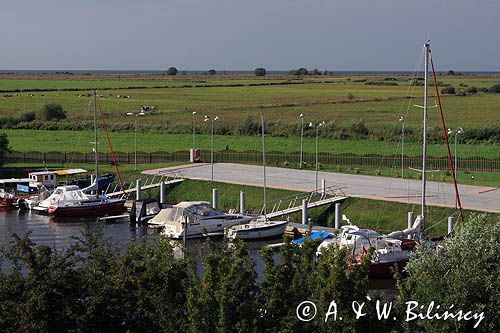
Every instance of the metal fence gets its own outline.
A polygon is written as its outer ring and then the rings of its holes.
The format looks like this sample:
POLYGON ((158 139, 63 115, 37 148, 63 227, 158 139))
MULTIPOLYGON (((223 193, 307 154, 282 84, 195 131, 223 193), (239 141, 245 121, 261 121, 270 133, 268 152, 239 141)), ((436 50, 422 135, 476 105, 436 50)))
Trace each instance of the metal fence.
MULTIPOLYGON (((321 153, 318 156, 319 163, 323 165, 381 168, 385 167, 392 168, 401 168, 401 156, 396 155, 386 156, 373 154, 368 155, 321 153)), ((38 163, 58 163, 62 164, 79 163, 91 163, 95 160, 94 153, 65 153, 51 152, 45 153, 33 151, 29 152, 11 152, 9 156, 9 162, 38 163)), ((214 161, 219 162, 224 162, 250 164, 259 164, 262 160, 262 153, 257 151, 250 151, 240 152, 228 150, 214 152, 214 161)), ((150 153, 138 152, 137 157, 137 163, 143 164, 148 163, 189 162, 189 151, 178 151, 174 152, 154 152, 150 153)), ((458 158, 458 170, 467 171, 479 171, 500 172, 500 158, 491 159, 479 157, 458 158)), ((300 154, 296 152, 289 153, 277 152, 268 152, 265 160, 271 165, 298 165, 300 161, 300 154)), ((449 164, 448 157, 428 157, 427 162, 428 169, 449 170, 449 164)), ((421 168, 421 156, 405 156, 403 160, 405 169, 410 168, 421 168)), ((115 153, 115 157, 118 163, 134 163, 134 153, 115 153)), ((315 154, 306 153, 302 156, 304 162, 310 165, 315 165, 315 154)), ((112 163, 112 157, 110 153, 101 153, 99 159, 101 163, 112 163)), ((202 162, 210 162, 210 151, 205 150, 200 153, 202 162)))

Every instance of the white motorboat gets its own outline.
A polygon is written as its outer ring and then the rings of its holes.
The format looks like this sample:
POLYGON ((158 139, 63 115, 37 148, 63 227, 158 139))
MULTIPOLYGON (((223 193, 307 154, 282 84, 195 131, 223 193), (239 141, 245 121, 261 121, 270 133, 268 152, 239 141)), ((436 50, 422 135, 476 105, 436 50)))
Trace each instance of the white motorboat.
POLYGON ((84 191, 75 185, 66 185, 64 186, 60 186, 55 189, 49 197, 44 200, 38 201, 35 199, 30 200, 26 200, 26 202, 31 209, 43 212, 47 212, 49 207, 54 206, 65 206, 71 204, 88 202, 96 200, 94 196, 90 196, 84 193, 84 191))
POLYGON ((254 240, 263 239, 276 238, 282 236, 288 224, 288 221, 262 221, 257 220, 246 224, 232 226, 225 229, 225 236, 230 239, 254 240))
POLYGON ((213 208, 209 202, 199 201, 194 202, 181 202, 175 205, 163 209, 147 223, 152 227, 158 227, 162 228, 162 234, 177 239, 184 238, 199 238, 214 235, 222 235, 225 228, 235 225, 249 223, 253 217, 239 214, 229 214, 213 208))

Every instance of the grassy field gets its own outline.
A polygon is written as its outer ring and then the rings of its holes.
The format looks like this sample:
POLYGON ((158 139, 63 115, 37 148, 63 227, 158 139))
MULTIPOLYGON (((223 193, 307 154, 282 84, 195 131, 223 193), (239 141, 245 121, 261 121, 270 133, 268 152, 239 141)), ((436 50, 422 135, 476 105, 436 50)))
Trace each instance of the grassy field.
MULTIPOLYGON (((256 117, 264 111, 267 120, 287 123, 297 123, 299 114, 304 113, 307 120, 320 121, 334 121, 339 124, 347 124, 361 118, 368 124, 374 125, 381 124, 399 126, 397 120, 400 115, 406 115, 408 126, 421 124, 421 110, 412 106, 421 103, 422 88, 409 86, 409 76, 394 76, 398 86, 368 85, 363 80, 379 82, 385 78, 379 76, 353 77, 330 77, 308 77, 303 84, 293 85, 172 88, 166 89, 119 89, 102 91, 101 104, 111 124, 131 124, 133 120, 125 117, 125 113, 137 111, 143 105, 155 105, 158 109, 157 113, 142 119, 140 126, 165 123, 191 123, 192 112, 196 111, 200 115, 220 115, 220 126, 228 125, 241 120, 245 114, 256 117), (126 94, 129 98, 117 98, 126 94), (413 96, 411 100, 404 97, 413 96)), ((244 84, 297 81, 295 76, 271 76, 261 79, 250 76, 187 76, 151 78, 131 77, 119 79, 115 76, 107 77, 102 75, 95 79, 80 75, 70 79, 54 77, 30 77, 21 79, 0 77, 0 88, 6 89, 53 88, 89 88, 94 86, 103 88, 133 86, 177 86, 187 84, 211 85, 226 84, 244 84)), ((87 112, 89 97, 77 97, 83 92, 65 91, 51 92, 33 92, 32 96, 26 93, 0 95, 0 110, 3 116, 14 116, 23 112, 39 110, 46 102, 59 102, 68 113, 69 117, 65 122, 90 122, 91 113, 87 112)), ((500 95, 482 93, 470 96, 443 96, 443 102, 449 127, 483 125, 500 123, 500 95)), ((500 77, 494 76, 481 77, 473 76, 440 76, 438 80, 458 87, 460 83, 465 86, 488 87, 500 81, 500 77)), ((436 109, 431 109, 430 126, 439 125, 436 109)), ((431 101, 435 93, 430 89, 431 101)))
MULTIPOLYGON (((54 131, 32 130, 0 130, 7 134, 12 149, 16 151, 67 152, 92 152, 93 131, 54 131)), ((319 151, 335 153, 355 153, 361 155, 371 154, 390 155, 399 155, 401 151, 400 142, 361 140, 337 140, 321 138, 319 142, 319 151)), ((138 135, 138 150, 144 152, 171 151, 189 150, 192 146, 192 134, 161 134, 141 131, 138 135)), ((237 151, 262 151, 261 137, 255 136, 231 136, 215 135, 214 140, 214 150, 219 151, 225 149, 227 144, 229 149, 237 151)), ((457 150, 460 157, 480 157, 496 158, 500 157, 500 150, 498 145, 492 144, 459 144, 457 150)), ((283 137, 266 137, 266 151, 295 152, 300 151, 300 137, 287 138, 283 137)), ((134 137, 133 128, 128 132, 109 132, 110 138, 114 150, 118 152, 134 152, 134 137)), ((420 156, 422 147, 420 143, 406 142, 404 148, 405 156, 420 156)), ((447 156, 446 147, 442 144, 428 144, 428 155, 438 157, 447 156)), ((195 138, 197 148, 204 150, 210 150, 210 135, 204 134, 197 134, 195 138)), ((304 152, 315 153, 315 138, 304 137, 304 152)), ((106 151, 108 146, 102 146, 101 150, 106 151)), ((106 137, 101 132, 101 141, 106 137)), ((204 126, 204 131, 209 130, 204 126)))

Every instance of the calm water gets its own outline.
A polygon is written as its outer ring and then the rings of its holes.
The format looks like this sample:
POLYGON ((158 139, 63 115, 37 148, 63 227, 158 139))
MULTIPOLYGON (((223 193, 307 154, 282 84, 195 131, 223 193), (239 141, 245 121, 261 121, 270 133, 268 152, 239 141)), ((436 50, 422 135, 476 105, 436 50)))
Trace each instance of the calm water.
MULTIPOLYGON (((127 218, 117 223, 111 224, 97 223, 95 219, 87 220, 74 219, 56 220, 49 216, 39 214, 35 212, 0 208, 0 247, 8 246, 12 238, 12 234, 17 234, 21 237, 31 231, 31 240, 38 245, 46 245, 58 251, 63 251, 76 241, 71 236, 80 237, 87 226, 92 230, 101 226, 105 236, 110 238, 117 246, 123 247, 132 240, 140 240, 150 236, 154 231, 145 227, 139 227, 135 229, 131 229, 127 218)), ((272 243, 278 243, 282 241, 280 238, 276 240, 261 242, 248 242, 247 245, 255 263, 255 268, 258 276, 258 280, 262 280, 262 274, 264 267, 263 262, 259 255, 260 249, 267 244, 272 243)), ((371 280, 371 289, 384 290, 388 296, 396 296, 395 285, 393 279, 371 280)), ((207 253, 207 248, 204 244, 204 240, 199 239, 195 240, 188 240, 186 245, 190 249, 202 248, 194 253, 201 253, 201 257, 197 257, 198 269, 202 270, 202 265, 203 253, 207 253)), ((276 252, 275 261, 279 260, 278 252, 276 252)), ((179 250, 180 254, 180 247, 174 247, 174 251, 179 250)), ((214 241, 220 241, 222 238, 215 238, 214 241)), ((181 242, 176 242, 179 246, 181 242)))
MULTIPOLYGON (((111 238, 112 242, 118 246, 123 247, 131 241, 143 239, 153 234, 154 230, 144 227, 130 228, 128 219, 123 219, 118 223, 108 224, 96 222, 95 218, 86 220, 75 218, 71 219, 57 220, 50 216, 39 214, 33 211, 22 211, 11 209, 0 208, 0 247, 8 247, 12 239, 12 234, 16 234, 22 237, 30 232, 30 239, 37 245, 46 245, 58 251, 63 251, 76 242, 72 237, 80 237, 87 226, 92 230, 102 227, 105 237, 111 238)), ((259 279, 263 270, 263 263, 258 253, 262 247, 270 242, 248 242, 249 251, 254 259, 259 279)), ((195 253, 206 253, 207 249, 202 239, 187 240, 187 247, 195 253)), ((180 248, 181 243, 173 240, 175 253, 181 253, 180 248)), ((196 258, 200 269, 203 256, 196 258)), ((213 239, 215 241, 221 241, 221 237, 213 239)), ((278 239, 272 242, 278 243, 282 241, 278 239)))

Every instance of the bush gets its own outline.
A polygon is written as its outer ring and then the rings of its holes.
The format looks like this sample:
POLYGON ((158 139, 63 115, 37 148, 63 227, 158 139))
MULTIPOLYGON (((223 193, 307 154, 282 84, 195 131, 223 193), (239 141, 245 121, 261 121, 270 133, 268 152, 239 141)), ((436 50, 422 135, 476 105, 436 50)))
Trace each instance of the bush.
POLYGON ((41 111, 41 118, 47 121, 58 121, 66 118, 66 114, 61 105, 57 103, 47 103, 49 104, 45 104, 41 111))
POLYGON ((465 91, 464 90, 461 90, 457 91, 455 95, 458 96, 465 96, 467 95, 465 91))
POLYGON ((0 166, 2 166, 5 162, 7 158, 7 153, 9 153, 10 152, 9 143, 7 136, 5 133, 0 133, 0 166))
POLYGON ((500 83, 493 85, 489 90, 489 92, 494 93, 500 93, 500 83))
POLYGON ((478 90, 476 87, 472 86, 473 87, 470 87, 466 89, 466 93, 471 94, 475 94, 479 91, 478 90))
POLYGON ((36 119, 36 115, 35 112, 28 112, 21 114, 19 117, 19 121, 22 122, 30 122, 36 119))
POLYGON ((255 75, 260 77, 261 76, 265 76, 267 73, 266 69, 264 68, 256 68, 254 71, 255 75))
POLYGON ((455 88, 453 86, 450 86, 443 88, 441 91, 442 94, 455 94, 456 92, 455 88))
POLYGON ((209 75, 215 75, 216 74, 216 70, 212 69, 211 68, 208 72, 209 75))
POLYGON ((350 127, 350 130, 354 137, 364 137, 368 135, 369 133, 369 131, 364 122, 362 119, 360 119, 356 121, 353 121, 350 127))
POLYGON ((486 93, 489 92, 489 89, 485 87, 482 87, 477 90, 482 93, 486 93))

